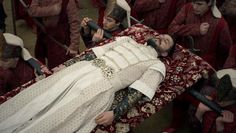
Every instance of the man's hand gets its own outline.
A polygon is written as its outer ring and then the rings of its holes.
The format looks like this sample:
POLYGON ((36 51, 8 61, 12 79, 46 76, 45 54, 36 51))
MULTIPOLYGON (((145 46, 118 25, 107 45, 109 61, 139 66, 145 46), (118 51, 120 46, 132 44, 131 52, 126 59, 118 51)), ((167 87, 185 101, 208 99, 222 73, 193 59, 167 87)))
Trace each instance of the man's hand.
MULTIPOLYGON (((211 110, 209 107, 202 103, 199 103, 199 104, 196 111, 195 115, 198 120, 201 121, 202 121, 202 117, 204 113, 211 110)), ((206 98, 210 100, 211 100, 213 99, 209 96, 205 95, 206 98)))
POLYGON ((104 112, 96 117, 95 121, 98 125, 102 125, 106 126, 112 124, 112 123, 114 119, 114 115, 113 111, 108 111, 104 112))
POLYGON ((43 65, 41 67, 41 71, 44 73, 48 74, 52 74, 53 73, 49 70, 47 66, 43 65))
POLYGON ((232 112, 225 110, 222 112, 222 116, 218 117, 216 120, 216 128, 218 132, 222 131, 221 132, 224 130, 224 123, 232 123, 234 120, 234 114, 232 112))
POLYGON ((205 35, 208 31, 210 26, 209 23, 205 22, 203 23, 201 23, 200 28, 200 33, 201 35, 205 35))
POLYGON ((224 110, 222 113, 223 116, 218 117, 218 118, 215 120, 219 122, 232 123, 234 120, 234 114, 231 112, 227 110, 224 110))
POLYGON ((61 2, 57 3, 56 3, 52 6, 55 13, 58 14, 61 12, 61 4, 62 6, 61 2))
POLYGON ((66 54, 71 55, 69 56, 75 57, 78 53, 78 51, 70 49, 69 47, 66 54))
POLYGON ((99 29, 98 29, 96 33, 94 33, 92 40, 92 41, 97 42, 101 41, 103 39, 104 31, 105 30, 99 29))
POLYGON ((84 31, 85 34, 89 34, 90 30, 87 24, 90 20, 93 20, 87 17, 86 17, 81 21, 81 25, 80 23, 81 27, 83 27, 84 31))

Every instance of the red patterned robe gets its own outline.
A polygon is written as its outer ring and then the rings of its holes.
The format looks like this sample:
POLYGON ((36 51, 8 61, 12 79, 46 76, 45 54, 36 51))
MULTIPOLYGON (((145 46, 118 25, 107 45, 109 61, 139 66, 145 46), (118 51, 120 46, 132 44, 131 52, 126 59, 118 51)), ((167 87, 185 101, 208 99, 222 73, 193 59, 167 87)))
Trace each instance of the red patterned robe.
POLYGON ((159 1, 157 0, 136 0, 133 7, 133 10, 137 13, 138 17, 139 20, 144 19, 144 24, 156 30, 160 33, 167 33, 167 30, 169 25, 177 13, 182 7, 185 4, 186 0, 167 0, 163 3, 159 3, 159 1))
MULTIPOLYGON (((79 42, 80 38, 79 25, 80 25, 79 20, 78 8, 77 4, 75 0, 45 0, 42 2, 38 2, 37 0, 33 0, 30 7, 29 12, 31 16, 40 17, 41 20, 45 27, 47 34, 51 35, 52 36, 58 41, 62 44, 66 45, 71 49, 77 51, 79 51, 79 42), (62 2, 61 10, 59 14, 55 14, 50 6, 54 6, 52 5, 56 3, 62 2)), ((66 50, 64 49, 47 36, 47 35, 38 28, 37 40, 35 50, 35 56, 38 60, 44 64, 46 64, 45 62, 45 58, 49 59, 48 60, 48 67, 51 69, 60 64, 71 58, 69 55, 66 55, 66 50)))
MULTIPOLYGON (((206 13, 201 16, 197 15, 194 14, 193 8, 191 3, 188 3, 181 9, 172 22, 169 27, 169 33, 176 33, 176 34, 184 37, 189 35, 193 37, 194 39, 194 47, 202 51, 199 55, 201 57, 209 63, 215 68, 218 69, 222 68, 223 65, 228 55, 229 49, 232 44, 232 42, 229 31, 228 26, 226 22, 223 18, 219 19, 215 18, 212 14, 211 10, 209 9, 206 13), (209 29, 206 35, 201 35, 200 32, 200 24, 204 22, 208 22, 210 25, 209 29)), ((185 42, 183 45, 188 48, 187 44, 185 42)))
POLYGON ((20 59, 17 64, 16 68, 12 69, 4 69, 0 67, 0 95, 2 95, 8 92, 25 83, 35 78, 34 70, 31 66, 21 59, 20 59))

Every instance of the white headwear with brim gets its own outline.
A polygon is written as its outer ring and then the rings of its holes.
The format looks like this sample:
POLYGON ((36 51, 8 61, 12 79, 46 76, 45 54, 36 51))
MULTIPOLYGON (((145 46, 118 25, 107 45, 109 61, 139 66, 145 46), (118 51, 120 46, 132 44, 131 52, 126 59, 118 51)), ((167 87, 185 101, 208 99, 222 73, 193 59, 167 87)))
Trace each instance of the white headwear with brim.
POLYGON ((32 58, 32 57, 28 50, 24 48, 24 44, 22 39, 17 36, 10 33, 3 33, 4 38, 5 36, 6 43, 12 45, 16 46, 20 46, 22 48, 22 52, 21 54, 23 59, 26 61, 32 58))
POLYGON ((118 5, 125 10, 126 10, 127 14, 127 19, 126 17, 127 22, 124 22, 128 24, 127 25, 129 28, 131 25, 130 21, 131 9, 129 5, 126 1, 127 0, 117 0, 116 3, 118 5))
POLYGON ((223 69, 218 71, 217 72, 217 76, 218 78, 222 78, 225 74, 229 74, 233 87, 236 88, 236 70, 234 69, 223 69))
POLYGON ((209 2, 209 6, 211 6, 211 10, 214 17, 219 18, 223 17, 222 16, 221 12, 219 10, 216 5, 216 0, 210 0, 209 2))

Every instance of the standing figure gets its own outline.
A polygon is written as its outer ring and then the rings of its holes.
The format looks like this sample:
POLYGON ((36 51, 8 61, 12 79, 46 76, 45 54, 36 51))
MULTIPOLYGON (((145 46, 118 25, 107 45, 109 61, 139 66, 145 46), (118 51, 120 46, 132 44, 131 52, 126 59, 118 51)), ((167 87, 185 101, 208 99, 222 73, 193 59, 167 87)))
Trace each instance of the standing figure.
POLYGON ((30 16, 38 18, 42 22, 43 27, 37 27, 37 40, 35 48, 35 57, 43 63, 46 63, 47 58, 47 64, 50 69, 60 64, 74 56, 79 53, 79 46, 80 40, 79 25, 80 27, 79 20, 78 7, 75 0, 33 0, 29 8, 28 12, 30 16), (59 45, 64 45, 68 47, 67 51, 59 45))
MULTIPOLYGON (((232 41, 230 36, 229 29, 227 23, 224 19, 216 6, 216 0, 193 0, 193 2, 185 5, 179 12, 172 22, 169 27, 169 33, 175 33, 178 35, 183 37, 192 36, 194 41, 194 48, 201 51, 197 54, 209 63, 216 69, 221 69, 225 61, 228 56, 230 46, 232 45, 232 41)), ((190 47, 187 42, 183 42, 179 44, 181 44, 188 48, 190 47)))
MULTIPOLYGON (((169 27, 169 33, 173 33, 183 38, 191 36, 194 42, 194 49, 198 49, 200 52, 196 53, 206 61, 217 70, 223 68, 223 66, 229 53, 229 48, 233 45, 230 35, 229 29, 227 24, 220 12, 216 6, 216 0, 193 0, 192 3, 187 3, 178 13, 174 19, 171 23, 169 27)), ((190 103, 196 106, 199 104, 199 101, 194 99, 191 95, 186 92, 176 98, 173 103, 173 119, 170 127, 163 130, 168 133, 175 133, 183 124, 185 119, 184 119, 188 109, 190 103)), ((191 48, 188 42, 182 41, 182 38, 179 43, 180 44, 187 48, 191 48)))
POLYGON ((160 33, 167 33, 169 24, 170 24, 178 12, 186 2, 186 0, 143 0, 134 0, 133 4, 132 0, 130 0, 131 2, 129 2, 134 5, 132 6, 131 6, 134 11, 136 14, 139 20, 144 20, 143 24, 144 24, 156 30, 160 33))
MULTIPOLYGON (((3 95, 8 92, 25 83, 35 78, 36 76, 35 69, 38 74, 43 74, 43 72, 41 69, 41 64, 38 63, 29 53, 24 47, 23 40, 17 36, 14 35, 9 33, 6 33, 2 34, 1 32, 0 36, 1 40, 0 45, 0 95, 3 95)), ((47 68, 43 69, 46 70, 46 69, 47 68)))
POLYGON ((196 109, 192 111, 193 114, 189 117, 193 117, 192 120, 196 121, 190 125, 195 125, 194 128, 197 128, 193 130, 197 133, 201 132, 202 133, 235 133, 236 129, 236 116, 235 118, 236 112, 236 70, 235 68, 231 68, 229 69, 223 69, 216 72, 215 76, 212 77, 214 82, 212 88, 211 86, 207 86, 203 87, 201 93, 206 97, 212 101, 217 102, 220 106, 222 108, 221 115, 211 110, 209 107, 202 103, 199 103, 199 104, 196 109))

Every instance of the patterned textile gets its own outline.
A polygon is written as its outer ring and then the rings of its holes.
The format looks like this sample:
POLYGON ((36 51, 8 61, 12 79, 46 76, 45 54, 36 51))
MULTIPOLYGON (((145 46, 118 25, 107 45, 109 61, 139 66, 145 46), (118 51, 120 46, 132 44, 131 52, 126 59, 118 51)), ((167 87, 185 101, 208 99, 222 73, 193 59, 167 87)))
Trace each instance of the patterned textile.
MULTIPOLYGON (((98 126, 91 132, 95 133, 99 133, 118 132, 128 132, 132 128, 136 126, 144 120, 149 117, 153 114, 157 112, 168 103, 172 101, 176 96, 184 92, 187 88, 191 86, 195 83, 201 78, 205 76, 206 74, 212 70, 212 67, 207 63, 197 56, 182 48, 181 46, 177 45, 176 50, 173 56, 173 59, 169 57, 162 60, 166 65, 167 70, 166 77, 164 81, 157 90, 155 95, 153 99, 149 102, 145 100, 139 102, 137 106, 132 108, 128 113, 121 117, 121 119, 117 121, 110 126, 105 127, 103 126, 98 126)), ((124 36, 122 35, 130 36, 138 42, 141 43, 145 43, 145 39, 153 36, 157 36, 159 34, 151 29, 141 24, 136 24, 118 34, 118 36, 124 36)), ((85 59, 88 60, 95 58, 94 53, 90 50, 85 50, 81 55, 70 60, 59 66, 61 68, 71 65, 74 62, 85 59)), ((34 83, 38 81, 35 79, 26 84, 19 87, 14 90, 10 93, 6 95, 0 97, 0 103, 1 103, 12 97, 28 86, 32 85, 34 83)), ((116 93, 115 101, 113 103, 113 107, 127 95, 127 88, 116 93)), ((113 41, 112 40, 106 40, 98 45, 103 45, 107 43, 113 41)))

